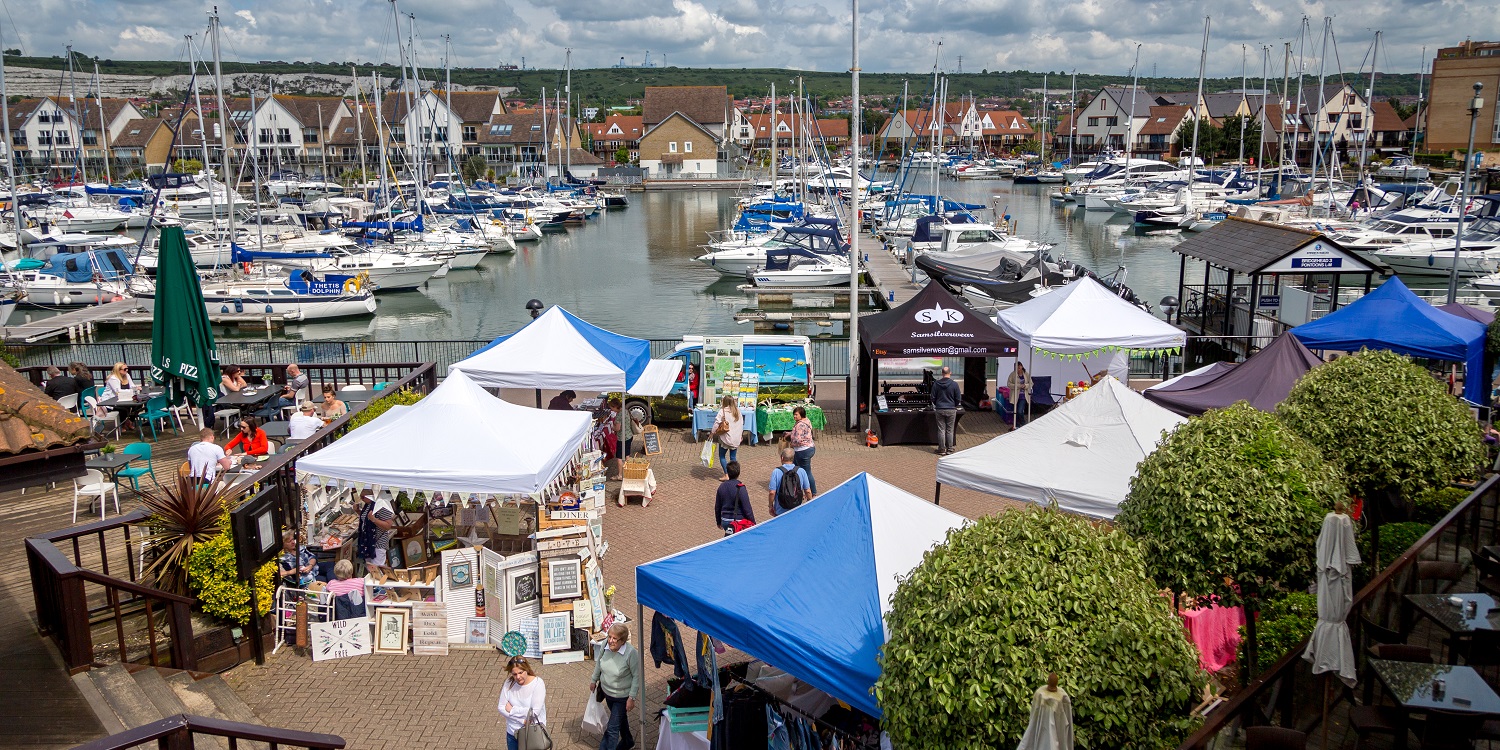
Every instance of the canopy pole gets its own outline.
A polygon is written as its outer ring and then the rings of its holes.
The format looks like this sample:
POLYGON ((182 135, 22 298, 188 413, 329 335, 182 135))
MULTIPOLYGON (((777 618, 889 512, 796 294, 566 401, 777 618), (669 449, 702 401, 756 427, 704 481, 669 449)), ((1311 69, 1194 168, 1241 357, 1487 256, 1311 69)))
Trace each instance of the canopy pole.
POLYGON ((538 409, 542 408, 542 398, 541 389, 537 388, 535 391, 535 404, 538 409))
POLYGON ((940 506, 941 483, 940 481, 935 483, 934 500, 934 504, 940 506))
MULTIPOLYGON (((646 718, 647 713, 645 702, 645 646, 643 605, 638 601, 637 608, 637 636, 638 640, 637 649, 639 660, 641 694, 637 697, 638 703, 638 712, 641 724, 641 735, 642 739, 638 746, 645 747, 650 747, 646 737, 648 729, 646 718)), ((628 721, 628 716, 624 719, 628 721)))

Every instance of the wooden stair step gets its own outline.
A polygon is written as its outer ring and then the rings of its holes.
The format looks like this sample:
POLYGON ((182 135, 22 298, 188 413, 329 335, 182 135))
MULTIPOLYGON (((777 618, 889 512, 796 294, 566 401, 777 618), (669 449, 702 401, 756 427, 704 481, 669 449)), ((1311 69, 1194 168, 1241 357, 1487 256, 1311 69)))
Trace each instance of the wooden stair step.
POLYGON ((90 670, 88 674, 109 706, 127 728, 134 728, 160 720, 167 715, 157 708, 122 664, 114 663, 106 667, 90 670))
MULTIPOLYGON (((148 667, 135 672, 133 676, 136 682, 152 702, 165 716, 197 713, 188 707, 178 694, 157 669, 148 667)), ((226 740, 209 735, 194 735, 194 750, 227 750, 228 745, 226 740)))

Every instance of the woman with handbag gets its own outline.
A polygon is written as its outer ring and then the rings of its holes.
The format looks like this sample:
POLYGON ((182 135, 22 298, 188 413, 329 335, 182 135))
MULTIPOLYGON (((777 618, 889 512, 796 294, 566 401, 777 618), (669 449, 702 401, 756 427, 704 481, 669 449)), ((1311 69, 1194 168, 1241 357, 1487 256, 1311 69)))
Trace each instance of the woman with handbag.
MULTIPOLYGON (((744 419, 738 407, 736 398, 731 395, 724 395, 721 401, 721 409, 717 416, 713 433, 717 446, 719 464, 721 468, 728 467, 728 462, 737 460, 737 450, 742 441, 744 426, 744 419)), ((726 468, 724 473, 720 478, 721 482, 729 479, 726 468)))
POLYGON ((790 446, 795 452, 794 466, 803 469, 808 478, 808 484, 806 488, 812 495, 816 495, 816 484, 811 465, 812 459, 816 452, 813 427, 804 406, 798 405, 792 410, 795 420, 793 428, 790 432, 790 446))
POLYGON ((533 667, 525 656, 513 656, 508 661, 509 678, 505 681, 496 707, 505 718, 507 750, 546 750, 551 747, 550 736, 546 729, 546 688, 542 679, 536 676, 533 667))
POLYGON ((624 623, 615 623, 609 628, 606 648, 596 653, 590 692, 601 691, 609 710, 609 719, 598 750, 629 750, 635 746, 629 719, 629 712, 634 710, 642 687, 641 658, 637 649, 628 643, 629 629, 624 623))
POLYGON ((714 516, 717 524, 727 536, 754 525, 755 521, 746 486, 739 479, 741 468, 737 460, 732 460, 724 466, 727 478, 722 481, 716 493, 714 516))

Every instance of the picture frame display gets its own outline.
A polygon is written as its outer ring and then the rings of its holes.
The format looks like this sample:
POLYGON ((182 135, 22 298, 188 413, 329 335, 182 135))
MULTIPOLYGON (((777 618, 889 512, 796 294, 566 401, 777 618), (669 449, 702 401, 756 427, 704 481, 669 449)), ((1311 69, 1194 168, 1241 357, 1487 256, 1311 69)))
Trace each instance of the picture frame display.
POLYGON ((468 588, 474 586, 473 571, 473 565, 472 561, 466 561, 451 563, 448 567, 448 586, 449 590, 468 588))
POLYGON ((322 623, 310 623, 310 630, 313 661, 343 658, 371 653, 370 633, 367 622, 363 617, 322 623))
POLYGON ((488 618, 480 617, 468 618, 465 640, 465 644, 472 645, 483 646, 488 644, 489 640, 489 634, 490 622, 488 618))
POLYGON ((583 595, 581 584, 581 561, 575 558, 548 560, 549 592, 549 599, 556 600, 579 598, 583 595))
POLYGON ((406 654, 408 639, 409 611, 404 608, 378 608, 375 613, 376 623, 376 637, 373 647, 373 652, 383 654, 406 654))
POLYGON ((553 650, 565 650, 571 648, 571 612, 560 612, 556 613, 543 613, 538 617, 539 643, 540 648, 543 652, 553 650))

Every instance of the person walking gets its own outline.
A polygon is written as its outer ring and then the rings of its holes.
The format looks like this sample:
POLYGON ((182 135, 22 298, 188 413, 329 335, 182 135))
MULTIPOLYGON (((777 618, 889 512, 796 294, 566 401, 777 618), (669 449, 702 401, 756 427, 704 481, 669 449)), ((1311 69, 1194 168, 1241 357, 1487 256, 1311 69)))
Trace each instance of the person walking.
POLYGON ((815 477, 811 468, 811 462, 816 452, 813 429, 804 406, 798 405, 793 410, 795 422, 790 434, 790 443, 795 453, 794 464, 804 472, 804 488, 809 492, 809 498, 816 493, 815 477))
POLYGON ((516 735, 526 723, 529 716, 534 714, 537 722, 547 725, 546 702, 546 687, 544 681, 535 674, 533 666, 525 656, 514 656, 509 659, 507 666, 509 677, 504 683, 497 704, 497 709, 505 719, 507 750, 518 750, 519 746, 516 735))
POLYGON ((634 710, 642 685, 640 655, 636 648, 629 643, 629 629, 624 623, 614 623, 609 629, 605 649, 597 654, 589 688, 590 694, 601 690, 609 711, 609 718, 598 750, 629 750, 636 745, 630 728, 629 713, 634 710))
POLYGON ((1022 363, 1018 361, 1015 365, 1012 373, 1008 376, 1007 385, 1010 395, 1010 403, 1013 415, 1013 427, 1019 427, 1025 424, 1029 419, 1033 380, 1022 363))
POLYGON ((726 476, 717 489, 715 501, 714 518, 717 525, 724 530, 726 536, 755 524, 755 519, 745 484, 740 480, 741 466, 737 460, 730 460, 725 466, 726 476))
POLYGON ((951 377, 951 367, 944 366, 941 371, 942 375, 933 385, 930 398, 936 414, 938 437, 938 446, 935 452, 939 455, 953 454, 956 443, 956 429, 957 413, 962 396, 959 386, 951 377))
POLYGON ((721 409, 717 415, 713 434, 717 447, 719 465, 724 472, 719 481, 730 479, 727 470, 729 462, 737 461, 737 450, 743 440, 744 419, 738 407, 736 398, 731 395, 724 395, 721 401, 721 409))
POLYGON ((796 465, 796 451, 790 448, 784 448, 781 452, 781 465, 773 469, 769 484, 769 501, 770 513, 774 517, 799 506, 804 502, 812 499, 813 493, 809 488, 810 478, 801 466, 796 465))

